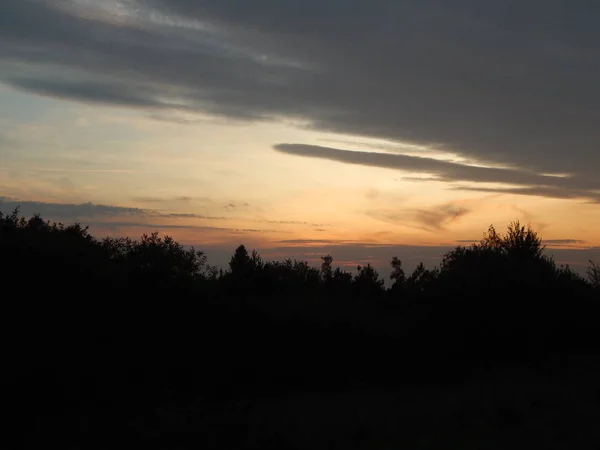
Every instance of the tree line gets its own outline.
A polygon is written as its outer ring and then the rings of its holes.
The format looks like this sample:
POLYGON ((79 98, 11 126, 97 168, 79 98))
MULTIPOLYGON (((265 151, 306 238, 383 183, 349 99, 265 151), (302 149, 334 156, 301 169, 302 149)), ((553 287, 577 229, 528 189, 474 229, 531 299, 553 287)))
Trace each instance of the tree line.
POLYGON ((596 292, 600 286, 600 267, 591 260, 586 279, 567 266, 557 266, 551 257, 545 256, 543 241, 534 230, 515 221, 509 224, 504 235, 499 234, 492 225, 480 241, 469 246, 459 246, 445 254, 440 265, 430 270, 421 263, 409 274, 405 273, 401 259, 394 257, 391 261, 391 286, 386 288, 382 276, 370 264, 358 266, 355 274, 335 266, 331 255, 323 256, 321 267, 312 267, 305 261, 287 259, 283 261, 264 261, 256 251, 250 252, 241 244, 231 256, 228 271, 210 265, 204 252, 182 246, 169 236, 160 237, 157 232, 142 235, 138 241, 128 237, 96 239, 87 228, 78 223, 67 225, 46 221, 38 215, 28 218, 20 217, 17 209, 10 214, 0 213, 0 237, 4 254, 13 262, 13 267, 36 272, 36 278, 56 283, 70 278, 106 280, 111 289, 142 288, 147 289, 208 287, 216 291, 261 295, 305 292, 356 297, 381 298, 401 300, 409 297, 429 295, 467 296, 510 289, 520 292, 524 289, 566 289, 579 294, 596 292))
POLYGON ((48 406, 66 402, 131 411, 163 398, 166 391, 179 393, 181 402, 198 395, 232 396, 291 389, 340 388, 357 385, 386 386, 409 381, 443 383, 470 378, 474 369, 504 363, 544 364, 577 355, 598 353, 600 300, 600 268, 592 262, 586 278, 546 256, 542 240, 535 231, 514 221, 502 235, 491 226, 480 242, 449 251, 438 266, 429 270, 421 263, 410 274, 404 271, 400 257, 390 260, 390 287, 371 265, 359 266, 354 274, 335 266, 332 256, 324 254, 320 268, 298 260, 269 261, 240 245, 232 254, 227 271, 211 266, 204 252, 183 246, 170 237, 153 233, 139 238, 96 238, 81 224, 50 223, 39 216, 24 218, 17 211, 0 215, 0 246, 3 263, 4 340, 9 373, 28 387, 16 395, 42 396, 48 406))

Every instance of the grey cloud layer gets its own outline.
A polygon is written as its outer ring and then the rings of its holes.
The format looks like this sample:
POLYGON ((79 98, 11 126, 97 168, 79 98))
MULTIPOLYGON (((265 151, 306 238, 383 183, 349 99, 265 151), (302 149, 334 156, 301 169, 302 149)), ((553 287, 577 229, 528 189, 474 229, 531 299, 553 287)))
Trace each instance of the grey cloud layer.
POLYGON ((29 217, 36 214, 40 214, 44 218, 50 218, 53 220, 65 220, 72 221, 81 218, 87 218, 94 219, 106 217, 125 216, 139 217, 147 214, 149 212, 143 209, 93 204, 94 203, 72 204, 68 204, 26 201, 19 201, 15 199, 0 197, 0 211, 8 215, 18 207, 20 216, 29 217))
POLYGON ((538 173, 569 172, 576 178, 594 178, 600 165, 600 84, 596 83, 600 73, 600 3, 587 0, 529 0, 496 2, 428 0, 413 1, 383 0, 284 1, 280 0, 151 0, 123 3, 137 6, 129 11, 126 21, 111 21, 56 6, 65 3, 40 0, 3 0, 0 9, 0 80, 20 89, 66 98, 148 108, 176 108, 248 119, 288 116, 308 120, 314 128, 442 147, 473 159, 515 165, 538 173))
POLYGON ((22 201, 4 197, 0 197, 0 211, 8 215, 17 208, 21 216, 28 217, 38 214, 46 219, 57 220, 62 220, 70 222, 83 219, 98 219, 123 218, 127 217, 135 219, 148 219, 157 218, 168 219, 179 218, 213 220, 227 220, 229 218, 191 213, 175 213, 161 212, 157 210, 96 204, 90 202, 78 204, 29 201, 22 201))
POLYGON ((430 158, 385 153, 353 151, 320 146, 297 144, 278 144, 274 148, 280 152, 292 155, 317 158, 352 164, 401 170, 413 173, 417 172, 434 175, 436 180, 452 182, 458 181, 467 182, 490 182, 524 186, 516 188, 494 188, 458 186, 453 189, 474 190, 488 192, 543 196, 557 198, 586 198, 596 201, 600 200, 600 180, 589 177, 561 177, 540 175, 534 172, 526 170, 494 168, 472 166, 430 158))

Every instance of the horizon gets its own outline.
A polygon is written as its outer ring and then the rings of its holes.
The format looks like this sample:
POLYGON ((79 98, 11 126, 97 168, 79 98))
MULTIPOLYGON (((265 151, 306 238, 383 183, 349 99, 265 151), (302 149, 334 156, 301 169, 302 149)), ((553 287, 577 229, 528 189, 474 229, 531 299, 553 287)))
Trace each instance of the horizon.
MULTIPOLYGON (((446 245, 433 245, 429 246, 401 244, 371 244, 330 241, 326 240, 279 242, 280 246, 272 246, 253 248, 240 241, 221 244, 212 244, 177 242, 184 247, 202 251, 208 259, 208 263, 218 269, 228 270, 230 259, 239 245, 244 245, 250 253, 255 249, 264 261, 283 261, 287 259, 306 262, 312 267, 320 268, 324 256, 333 256, 333 266, 351 273, 355 272, 358 266, 372 265, 388 287, 392 282, 389 276, 392 272, 391 261, 393 257, 399 257, 406 272, 411 273, 421 262, 427 270, 438 267, 444 255, 460 246, 465 247, 479 243, 485 234, 483 232, 480 239, 462 240, 446 245)), ((600 257, 600 247, 586 247, 585 242, 570 240, 546 240, 540 235, 543 254, 553 259, 557 266, 568 266, 576 273, 587 279, 590 262, 596 262, 600 257)), ((88 228, 91 235, 97 239, 125 237, 138 241, 143 234, 149 234, 157 230, 140 228, 141 236, 124 235, 117 227, 108 235, 97 234, 95 227, 81 222, 64 223, 59 220, 54 221, 42 216, 43 220, 68 225, 76 223, 88 228)), ((17 209, 20 217, 31 217, 40 213, 35 208, 41 205, 25 203, 26 214, 22 214, 21 204, 13 204, 0 197, 0 213, 9 214, 17 209), (12 209, 6 208, 7 203, 11 205, 12 209)), ((171 236, 168 229, 162 233, 157 231, 160 237, 171 236)), ((91 205, 95 207, 107 207, 102 205, 91 205)), ((58 204, 61 208, 69 205, 58 204)), ((495 230, 503 234, 504 230, 495 230)), ((91 206, 87 204, 74 206, 91 206)))

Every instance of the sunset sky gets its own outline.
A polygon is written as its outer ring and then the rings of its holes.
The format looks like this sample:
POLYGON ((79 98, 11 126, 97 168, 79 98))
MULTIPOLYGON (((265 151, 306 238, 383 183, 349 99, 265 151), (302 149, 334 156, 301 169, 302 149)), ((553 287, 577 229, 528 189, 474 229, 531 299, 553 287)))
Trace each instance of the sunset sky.
POLYGON ((532 0, 484 2, 480 0, 298 0, 0 0, 0 211, 9 211, 19 204, 23 214, 41 213, 47 219, 88 224, 93 234, 136 237, 155 230, 206 251, 213 263, 223 265, 239 243, 260 250, 265 259, 298 258, 317 263, 320 256, 331 252, 335 263, 350 267, 370 261, 383 271, 394 254, 413 267, 420 259, 432 267, 448 248, 478 239, 491 223, 501 230, 514 218, 530 224, 542 235, 555 259, 583 267, 589 258, 600 260, 600 2, 581 0, 532 0))

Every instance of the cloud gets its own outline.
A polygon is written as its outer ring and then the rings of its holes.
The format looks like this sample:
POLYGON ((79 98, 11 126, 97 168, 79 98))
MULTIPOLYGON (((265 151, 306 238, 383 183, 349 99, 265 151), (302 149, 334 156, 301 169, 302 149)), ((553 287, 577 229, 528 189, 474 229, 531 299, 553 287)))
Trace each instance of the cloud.
POLYGON ((482 186, 456 186, 449 188, 453 190, 481 192, 514 195, 523 195, 562 199, 587 199, 592 203, 600 203, 600 192, 597 188, 589 189, 569 189, 564 187, 552 186, 537 186, 513 188, 490 188, 482 186))
MULTIPOLYGON (((512 194, 529 195, 539 195, 556 198, 579 198, 600 199, 600 182, 596 179, 589 178, 561 177, 542 175, 525 170, 485 167, 461 164, 428 157, 422 157, 385 153, 344 150, 335 148, 300 144, 279 144, 274 147, 279 152, 297 156, 318 158, 350 164, 393 169, 414 173, 431 174, 435 177, 426 177, 426 180, 436 180, 449 182, 500 183, 524 186, 517 188, 490 188, 475 186, 457 186, 452 189, 512 194)), ((420 179, 412 177, 413 181, 420 179)))
POLYGON ((544 240, 544 243, 551 244, 583 244, 587 242, 583 240, 571 239, 552 239, 550 240, 544 240))
POLYGON ((160 222, 160 223, 151 222, 135 221, 109 220, 98 222, 93 222, 90 226, 93 230, 98 228, 105 229, 120 230, 130 228, 142 228, 156 230, 160 229, 167 230, 171 229, 174 230, 185 230, 206 231, 210 230, 227 231, 236 231, 232 229, 220 227, 200 225, 181 224, 160 222))
POLYGON ((28 217, 39 213, 44 218, 49 218, 53 220, 64 220, 73 221, 83 218, 94 219, 119 216, 145 216, 149 211, 138 208, 134 208, 94 204, 90 202, 79 204, 74 204, 52 203, 29 201, 21 201, 4 197, 0 197, 0 210, 8 214, 18 207, 21 216, 28 217))
POLYGON ((65 79, 42 79, 19 77, 12 78, 8 77, 2 81, 11 86, 32 93, 60 98, 69 98, 86 102, 143 107, 169 107, 169 104, 153 99, 151 94, 142 91, 130 90, 127 85, 115 82, 101 82, 96 80, 80 81, 65 79))
POLYGON ((211 220, 229 220, 229 218, 216 216, 210 216, 198 214, 190 213, 168 213, 164 214, 160 214, 161 217, 174 218, 193 218, 211 220))
POLYGON ((367 215, 378 220, 397 225, 402 225, 420 229, 430 232, 435 232, 444 231, 445 227, 458 220, 471 212, 471 208, 452 202, 428 209, 410 208, 384 209, 367 211, 367 215))
MULTIPOLYGON (((65 223, 80 222, 89 225, 91 229, 123 230, 128 228, 163 229, 171 229, 193 231, 218 231, 227 233, 231 235, 251 233, 270 233, 285 234, 290 232, 282 229, 264 228, 224 227, 207 225, 197 221, 231 221, 232 217, 214 216, 206 214, 169 212, 160 210, 95 204, 90 202, 78 204, 72 203, 58 203, 31 201, 22 201, 17 199, 0 196, 0 211, 8 215, 18 207, 20 216, 28 218, 38 213, 44 220, 61 221, 65 223), (184 223, 172 221, 178 219, 188 220, 184 223)), ((306 222, 295 222, 289 221, 248 219, 243 222, 255 222, 275 224, 300 223, 312 226, 320 225, 306 222)), ((161 204, 165 199, 150 197, 144 199, 148 202, 161 204)), ((187 204, 189 197, 177 197, 187 204)), ((250 205, 246 203, 240 203, 242 209, 250 205)))
POLYGON ((467 208, 454 205, 445 205, 436 210, 420 210, 416 211, 417 219, 427 230, 440 231, 444 230, 445 226, 457 220, 461 217, 471 212, 471 210, 467 208))
POLYGON ((327 245, 339 245, 346 244, 355 243, 355 241, 347 240, 320 239, 290 239, 286 240, 280 240, 276 242, 279 244, 298 244, 303 245, 308 244, 312 245, 316 244, 327 245))
POLYGON ((559 247, 563 247, 582 246, 588 242, 584 240, 572 239, 544 239, 543 244, 550 248, 559 247))
POLYGON ((174 230, 197 231, 214 231, 225 232, 232 236, 237 234, 254 233, 281 233, 281 231, 268 229, 235 228, 212 226, 188 224, 181 224, 161 222, 124 221, 112 220, 107 220, 100 222, 95 222, 90 225, 92 230, 98 228, 105 229, 122 230, 129 228, 142 228, 150 230, 174 230))
POLYGON ((600 59, 600 4, 586 0, 572 0, 566 9, 561 1, 525 0, 518 2, 498 2, 427 0, 416 2, 377 0, 366 2, 341 0, 292 2, 231 0, 226 2, 206 0, 150 0, 142 2, 91 2, 36 0, 3 0, 0 22, 0 81, 22 90, 67 99, 140 108, 158 114, 175 109, 244 120, 287 118, 305 122, 309 128, 373 137, 449 151, 467 159, 522 168, 537 174, 567 172, 588 190, 600 164, 598 115, 600 59))
POLYGON ((329 224, 323 224, 311 222, 304 221, 286 220, 267 220, 266 222, 274 224, 285 225, 304 225, 312 227, 321 228, 329 224))
POLYGON ((143 196, 132 197, 132 201, 140 203, 157 204, 164 204, 166 205, 176 203, 181 203, 188 204, 194 202, 209 204, 214 203, 213 200, 207 197, 197 197, 183 196, 165 197, 143 196))
POLYGON ((226 204, 223 208, 228 211, 246 211, 250 208, 249 204, 245 202, 243 203, 238 203, 233 202, 226 204))
MULTIPOLYGON (((78 204, 70 203, 55 203, 47 202, 25 201, 4 197, 0 197, 0 210, 8 214, 18 207, 21 216, 27 217, 38 214, 46 219, 71 222, 81 220, 100 220, 105 221, 117 218, 144 219, 148 221, 144 226, 154 226, 150 221, 154 219, 192 219, 215 220, 230 220, 225 217, 191 213, 177 213, 163 212, 158 210, 95 204, 90 202, 78 204)), ((180 225, 172 225, 162 224, 162 227, 177 227, 180 225)), ((135 222, 128 222, 132 227, 135 222)), ((142 226, 138 222, 136 226, 142 226)))

